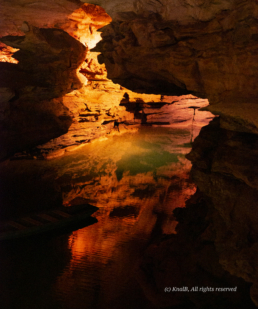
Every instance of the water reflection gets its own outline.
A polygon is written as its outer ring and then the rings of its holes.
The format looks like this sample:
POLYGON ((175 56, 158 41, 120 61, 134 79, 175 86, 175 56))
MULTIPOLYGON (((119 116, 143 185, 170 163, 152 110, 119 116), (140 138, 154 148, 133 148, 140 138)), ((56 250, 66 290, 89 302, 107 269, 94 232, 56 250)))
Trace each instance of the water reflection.
MULTIPOLYGON (((175 207, 184 207, 185 202, 195 191, 195 185, 189 181, 190 162, 183 156, 190 151, 189 144, 191 133, 189 129, 155 128, 144 127, 138 133, 115 136, 103 141, 96 141, 78 150, 72 154, 52 161, 11 161, 1 166, 1 175, 7 180, 8 171, 18 175, 27 175, 24 179, 24 183, 31 186, 29 192, 37 192, 39 200, 44 201, 44 208, 52 197, 42 194, 42 190, 37 190, 39 179, 45 180, 47 171, 48 186, 63 203, 67 205, 87 201, 100 208, 95 217, 99 220, 96 224, 41 243, 30 243, 29 252, 26 245, 18 247, 23 257, 30 255, 30 259, 16 257, 10 262, 1 257, 1 265, 4 259, 5 269, 0 269, 0 274, 3 282, 15 277, 19 273, 19 287, 11 279, 12 292, 4 288, 5 295, 27 295, 19 298, 19 308, 62 308, 66 309, 93 308, 135 308, 155 308, 144 296, 135 279, 133 270, 146 247, 156 235, 174 233, 176 224, 172 212, 175 207), (26 282, 26 292, 22 286, 22 281, 26 282), (38 181, 33 183, 36 174, 38 181), (33 286, 42 292, 37 293, 33 286), (60 267, 56 268, 57 260, 60 267), (53 268, 57 270, 50 273, 53 268)), ((7 258, 11 253, 7 250, 16 250, 15 245, 5 249, 7 258)), ((25 203, 30 200, 30 194, 26 193, 23 197, 25 203)), ((12 201, 2 198, 2 202, 12 203, 12 201)))

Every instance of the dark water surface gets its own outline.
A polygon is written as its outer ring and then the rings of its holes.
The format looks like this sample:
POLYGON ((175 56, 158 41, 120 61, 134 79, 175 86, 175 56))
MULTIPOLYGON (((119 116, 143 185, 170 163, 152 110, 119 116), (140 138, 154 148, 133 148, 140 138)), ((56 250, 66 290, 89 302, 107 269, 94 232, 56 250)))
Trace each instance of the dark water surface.
POLYGON ((173 208, 184 207, 185 202, 195 191, 195 187, 189 180, 190 162, 183 156, 190 151, 190 129, 160 128, 141 128, 138 133, 129 133, 94 142, 61 158, 49 161, 30 160, 10 161, 5 162, 0 166, 1 186, 0 191, 1 215, 2 220, 45 208, 54 207, 62 203, 69 205, 75 201, 81 203, 86 201, 98 207, 99 211, 94 214, 98 222, 90 226, 71 232, 46 238, 37 238, 16 243, 0 244, 0 285, 1 309, 17 308, 22 309, 84 309, 156 308, 146 299, 137 280, 137 266, 148 244, 158 235, 175 233, 176 223, 173 216, 173 208))

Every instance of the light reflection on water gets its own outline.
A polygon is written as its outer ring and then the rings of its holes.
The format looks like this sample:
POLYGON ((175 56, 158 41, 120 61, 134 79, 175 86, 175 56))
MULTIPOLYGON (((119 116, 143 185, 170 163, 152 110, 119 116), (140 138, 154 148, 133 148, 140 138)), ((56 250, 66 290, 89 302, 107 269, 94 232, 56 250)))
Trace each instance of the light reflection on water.
POLYGON ((190 132, 186 129, 158 128, 142 128, 139 133, 115 136, 105 141, 89 144, 77 151, 62 158, 51 161, 23 162, 9 162, 9 168, 24 165, 22 170, 36 169, 38 174, 43 175, 46 169, 54 180, 55 190, 62 195, 63 203, 68 204, 77 199, 86 200, 99 207, 99 211, 95 215, 98 223, 73 232, 41 243, 37 242, 5 248, 6 252, 0 259, 1 266, 0 273, 4 287, 1 292, 5 300, 6 308, 37 308, 48 309, 53 308, 76 309, 82 308, 89 309, 154 308, 144 296, 135 278, 135 268, 145 249, 153 238, 162 234, 174 234, 176 224, 172 212, 175 207, 184 207, 185 202, 195 191, 195 187, 188 179, 191 165, 183 156, 191 150, 189 146, 190 132), (10 290, 4 286, 16 286, 10 290), (20 251, 20 256, 15 254, 16 250, 20 251), (35 287, 41 291, 35 293, 35 287))

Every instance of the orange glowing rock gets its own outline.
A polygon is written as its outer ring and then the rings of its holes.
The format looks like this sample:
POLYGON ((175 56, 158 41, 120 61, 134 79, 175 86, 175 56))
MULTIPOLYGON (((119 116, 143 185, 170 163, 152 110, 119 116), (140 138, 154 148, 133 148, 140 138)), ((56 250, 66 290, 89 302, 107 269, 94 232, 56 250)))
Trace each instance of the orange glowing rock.
POLYGON ((6 62, 13 63, 17 64, 19 61, 12 57, 15 52, 19 50, 20 49, 10 47, 10 46, 5 45, 5 44, 0 42, 0 62, 6 62))
POLYGON ((70 15, 68 17, 69 21, 71 22, 66 25, 60 27, 72 36, 79 40, 80 42, 86 44, 91 50, 101 39, 100 32, 97 32, 98 29, 103 27, 112 21, 111 17, 106 13, 104 9, 96 5, 88 4, 84 4, 82 7, 76 10, 70 15))

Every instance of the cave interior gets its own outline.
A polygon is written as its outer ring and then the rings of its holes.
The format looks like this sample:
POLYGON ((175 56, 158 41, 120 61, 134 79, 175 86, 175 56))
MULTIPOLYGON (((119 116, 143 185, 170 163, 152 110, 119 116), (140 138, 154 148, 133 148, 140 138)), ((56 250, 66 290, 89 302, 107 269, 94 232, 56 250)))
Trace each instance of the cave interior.
MULTIPOLYGON (((222 1, 188 0, 177 1, 155 0, 125 0, 122 4, 117 0, 80 1, 76 0, 16 0, 10 1, 2 0, 0 4, 1 17, 0 24, 0 178, 1 224, 28 214, 62 205, 68 206, 86 203, 99 207, 97 218, 102 227, 90 226, 61 238, 40 241, 3 244, 0 272, 7 289, 26 281, 27 271, 29 280, 10 294, 5 287, 1 293, 4 309, 21 308, 55 308, 76 309, 80 308, 119 309, 127 303, 127 308, 159 309, 256 308, 258 304, 258 155, 258 107, 257 103, 258 83, 258 5, 257 1, 233 0, 222 1), (88 287, 76 272, 75 266, 82 257, 87 260, 87 266, 79 271, 87 272, 91 266, 90 255, 97 252, 95 243, 106 252, 101 258, 102 265, 117 264, 115 279, 102 278, 98 286, 93 279, 91 294, 85 292, 88 287), (114 258, 111 253, 120 241, 127 242, 126 234, 131 226, 132 244, 114 258), (120 279, 129 275, 130 267, 133 271, 126 291, 118 288, 120 279), (104 242, 108 230, 116 242, 108 244, 104 242), (136 242, 135 238, 144 233, 150 238, 136 242), (40 269, 40 263, 50 270, 47 275, 40 269), (131 266, 129 255, 139 250, 135 257, 131 266), (33 273, 39 278, 33 288, 33 273), (50 285, 59 296, 53 298, 50 285), (59 299, 64 292, 65 296, 63 302, 59 299), (141 224, 145 229, 136 230, 141 224), (90 301, 85 305, 86 295, 90 301)), ((101 271, 100 263, 95 260, 96 273, 101 271)), ((103 274, 112 277, 111 271, 103 274)))

